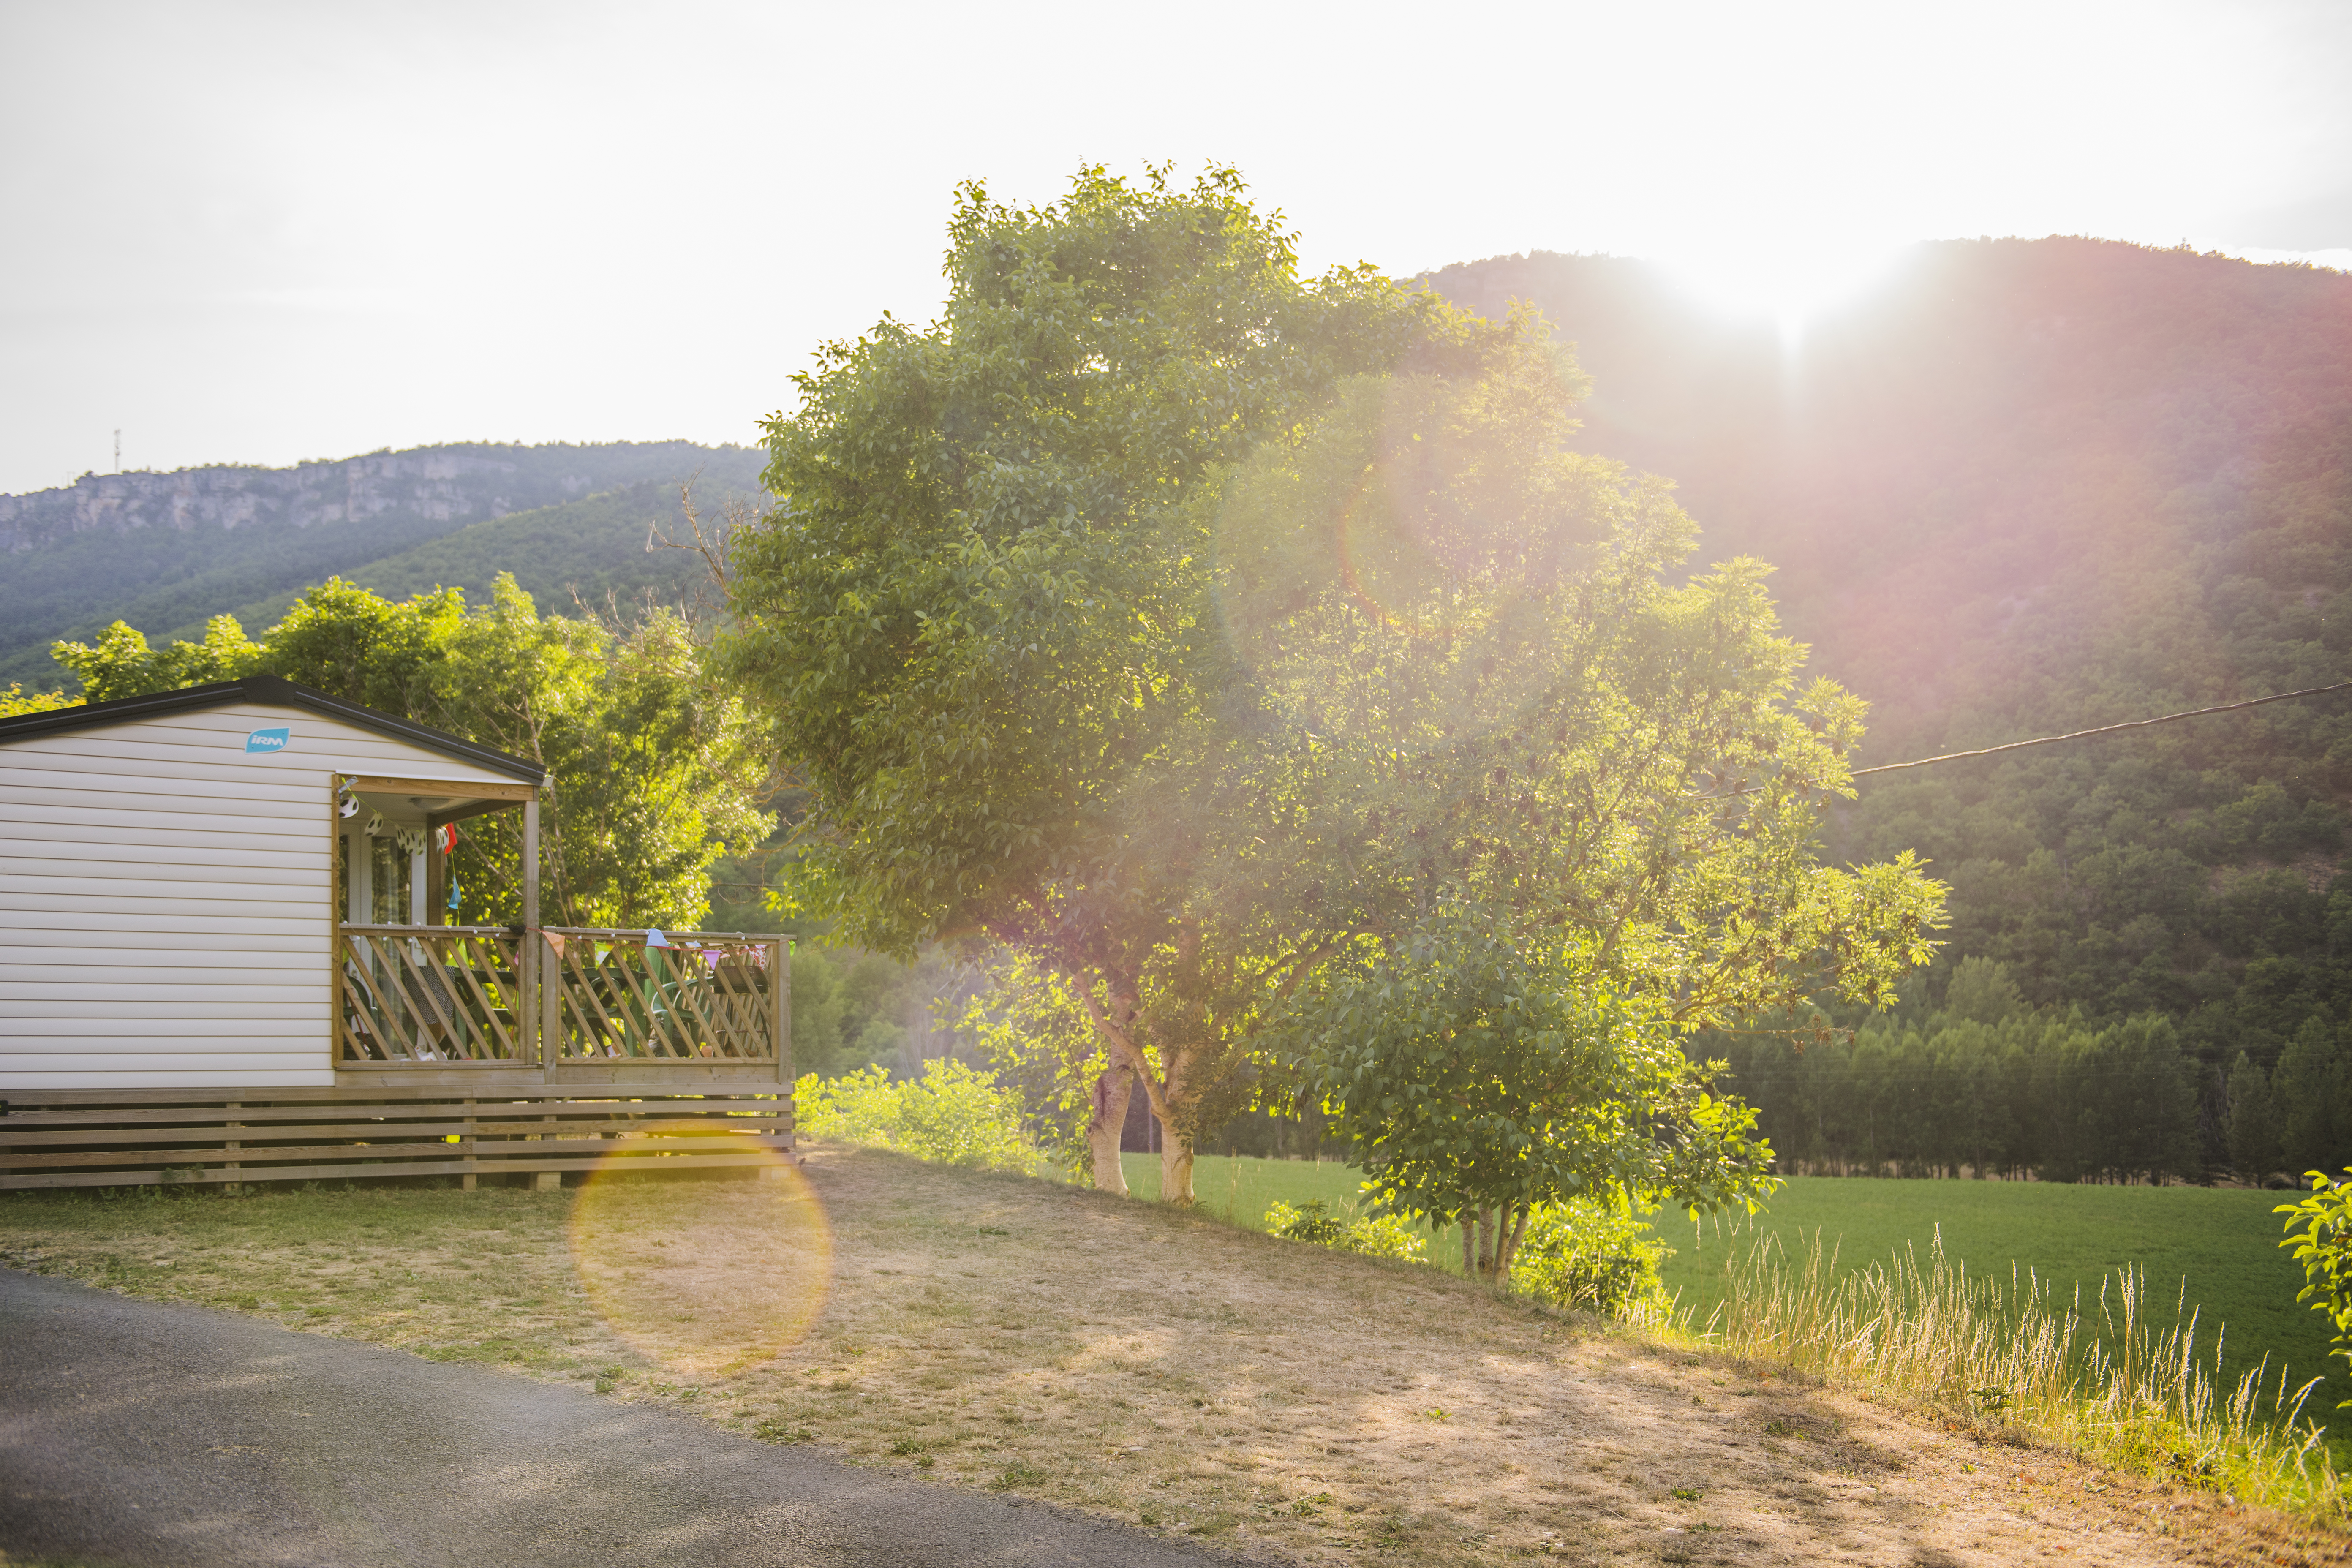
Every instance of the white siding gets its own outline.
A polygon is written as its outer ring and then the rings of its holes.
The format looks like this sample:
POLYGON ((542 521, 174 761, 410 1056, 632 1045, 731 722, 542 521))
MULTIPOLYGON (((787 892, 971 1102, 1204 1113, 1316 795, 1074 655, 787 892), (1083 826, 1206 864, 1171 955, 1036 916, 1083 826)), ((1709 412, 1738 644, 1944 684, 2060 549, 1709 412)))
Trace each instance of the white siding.
POLYGON ((299 710, 237 704, 0 743, 0 1089, 332 1086, 331 1028, 334 793, 337 773, 377 774, 446 782, 513 784, 511 777, 299 710), (251 731, 283 727, 291 732, 284 752, 247 752, 251 731))

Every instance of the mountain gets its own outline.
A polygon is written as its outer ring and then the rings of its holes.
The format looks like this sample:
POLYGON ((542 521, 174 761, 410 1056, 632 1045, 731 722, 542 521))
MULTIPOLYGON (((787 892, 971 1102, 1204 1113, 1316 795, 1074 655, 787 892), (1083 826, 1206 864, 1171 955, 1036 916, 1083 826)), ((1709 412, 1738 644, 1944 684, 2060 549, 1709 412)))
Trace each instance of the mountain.
MULTIPOLYGON (((1656 268, 1623 259, 1538 254, 1465 264, 1429 276, 1429 286, 1485 314, 1523 299, 1541 308, 1594 378, 1583 444, 1677 481, 1709 561, 1747 553, 1772 563, 1786 626, 1814 649, 1814 666, 1874 703, 1865 766, 2352 679, 2352 276, 2074 238, 1950 242, 1918 247, 1869 292, 1795 335, 1712 317, 1656 268)), ((2078 1005, 2100 1018, 2154 1009, 2175 1016, 2209 1068, 2245 1047, 2264 1066, 2307 1023, 2352 1041, 2352 881, 2343 877, 2352 784, 2352 693, 2116 737, 1863 780, 1859 804, 1837 812, 1830 848, 1858 859, 1916 847, 1955 887, 1948 954, 2006 962, 2032 1004, 2078 1005)))
POLYGON ((224 466, 162 474, 86 475, 72 486, 0 500, 0 681, 49 687, 60 677, 47 650, 58 638, 86 640, 115 619, 125 619, 154 639, 197 634, 207 616, 233 611, 257 633, 299 589, 335 574, 353 578, 378 562, 391 574, 473 571, 511 545, 509 565, 541 583, 541 598, 577 582, 599 598, 609 585, 634 595, 644 575, 615 567, 602 545, 595 572, 576 572, 585 560, 551 542, 574 523, 594 536, 627 534, 613 508, 635 509, 635 542, 642 554, 645 521, 675 510, 677 483, 701 473, 698 493, 716 506, 722 495, 755 493, 763 456, 751 448, 663 442, 573 446, 446 445, 276 469, 224 466), (520 513, 548 514, 512 535, 478 535, 453 554, 388 564, 426 545, 520 513), (564 521, 551 513, 608 492, 629 499, 599 503, 564 521))

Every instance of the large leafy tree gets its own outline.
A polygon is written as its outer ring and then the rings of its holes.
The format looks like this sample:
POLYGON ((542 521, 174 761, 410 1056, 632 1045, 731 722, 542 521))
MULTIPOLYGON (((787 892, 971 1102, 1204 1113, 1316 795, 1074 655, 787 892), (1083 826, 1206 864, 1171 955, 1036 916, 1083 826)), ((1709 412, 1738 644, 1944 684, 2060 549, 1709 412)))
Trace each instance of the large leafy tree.
POLYGON ((1304 280, 1277 216, 1255 212, 1229 170, 1178 188, 1159 170, 1139 184, 1087 169, 1051 208, 1015 209, 966 185, 952 217, 947 312, 927 331, 887 321, 858 342, 832 345, 800 383, 801 408, 770 421, 768 482, 782 504, 733 543, 731 668, 774 716, 782 752, 800 771, 811 801, 793 896, 850 942, 902 954, 940 934, 983 933, 1070 978, 1107 1050, 1091 1117, 1097 1181, 1120 1189, 1116 1139, 1137 1074, 1163 1121, 1188 1128, 1234 1084, 1229 1052, 1211 1050, 1197 994, 1146 1015, 1155 959, 1181 952, 1196 970, 1258 956, 1207 952, 1181 922, 1202 787, 1232 761, 1238 671, 1217 616, 1212 509, 1189 503, 1264 440, 1290 427, 1346 376, 1388 369, 1414 354, 1468 358, 1492 332, 1361 268, 1304 280))
POLYGON ((1659 1026, 1697 1027, 1828 984, 1865 998, 1924 955, 1937 889, 1907 863, 1840 872, 1812 858, 1822 795, 1843 789, 1860 706, 1825 683, 1796 690, 1802 650, 1776 637, 1759 566, 1738 563, 1678 589, 1664 582, 1692 539, 1664 485, 1568 451, 1581 380, 1531 316, 1479 322, 1360 269, 1299 280, 1286 240, 1223 173, 1184 191, 1087 172, 1055 207, 1014 212, 967 187, 956 214, 947 314, 926 332, 887 322, 801 380, 802 408, 769 426, 777 512, 736 544, 734 668, 775 717, 784 754, 804 771, 813 804, 795 895, 863 944, 902 950, 930 935, 983 932, 1052 977, 1099 1053, 1089 1128, 1098 1184, 1119 1188, 1116 1137, 1131 1074, 1166 1129, 1163 1193, 1189 1197, 1192 1144, 1240 1102, 1244 1062, 1265 1028, 1343 969, 1398 950, 1440 898, 1474 898, 1519 928, 1572 933, 1590 982, 1637 999, 1659 1026))

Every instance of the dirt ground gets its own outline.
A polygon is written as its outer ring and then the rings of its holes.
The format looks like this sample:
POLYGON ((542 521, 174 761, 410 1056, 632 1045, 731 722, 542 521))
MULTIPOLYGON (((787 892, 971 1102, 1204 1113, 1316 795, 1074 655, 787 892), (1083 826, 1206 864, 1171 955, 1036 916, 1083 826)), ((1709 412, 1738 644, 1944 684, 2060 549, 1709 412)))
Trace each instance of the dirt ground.
POLYGON ((2112 1472, 1927 1414, 1886 1409, 1788 1375, 1493 1297, 1450 1275, 1286 1243, 1170 1209, 1024 1179, 949 1171, 873 1152, 814 1148, 799 1177, 762 1183, 613 1183, 558 1194, 396 1192, 121 1204, 0 1200, 0 1260, 152 1295, 226 1305, 434 1356, 500 1362, 529 1376, 592 1382, 611 1397, 669 1402, 774 1442, 808 1442, 950 1484, 1011 1490, 1203 1539, 1246 1556, 1316 1563, 1456 1564, 1539 1558, 1582 1563, 2301 1563, 2352 1561, 2346 1539, 2165 1482, 2112 1472))

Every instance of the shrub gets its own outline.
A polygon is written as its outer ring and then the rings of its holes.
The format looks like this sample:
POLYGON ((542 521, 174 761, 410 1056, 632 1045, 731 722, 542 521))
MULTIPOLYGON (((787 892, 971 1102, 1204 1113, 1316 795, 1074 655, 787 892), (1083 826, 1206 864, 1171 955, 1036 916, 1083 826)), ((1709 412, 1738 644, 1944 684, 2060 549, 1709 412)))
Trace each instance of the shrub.
POLYGON ((1645 1222, 1629 1213, 1601 1205, 1545 1205, 1534 1212, 1512 1264, 1511 1283, 1517 1289, 1558 1305, 1614 1315, 1653 1318, 1669 1303, 1657 1269, 1673 1250, 1662 1244, 1645 1222))
POLYGON ((1305 1200, 1296 1208, 1283 1200, 1276 1200, 1266 1212, 1265 1222, 1269 1234, 1279 1237, 1326 1246, 1337 1246, 1344 1230, 1341 1220, 1328 1213, 1328 1205, 1321 1199, 1305 1200))
POLYGON ((1414 1262, 1423 1262, 1426 1238, 1414 1233, 1403 1218, 1393 1216, 1344 1218, 1331 1214, 1325 1201, 1312 1198, 1296 1207, 1277 1199, 1265 1215, 1267 1230, 1271 1235, 1363 1255, 1414 1262))
POLYGON ((1345 1250, 1367 1256, 1412 1262, 1425 1262, 1427 1237, 1416 1233, 1402 1217, 1391 1215, 1356 1219, 1348 1226, 1339 1246, 1345 1250))
POLYGON ((922 1078, 893 1082, 887 1069, 877 1066, 825 1081, 811 1075, 797 1081, 794 1092, 799 1128, 812 1136, 892 1149, 927 1161, 972 1168, 1040 1174, 1046 1162, 1024 1136, 1018 1097, 997 1087, 992 1077, 949 1058, 926 1062, 922 1078))

